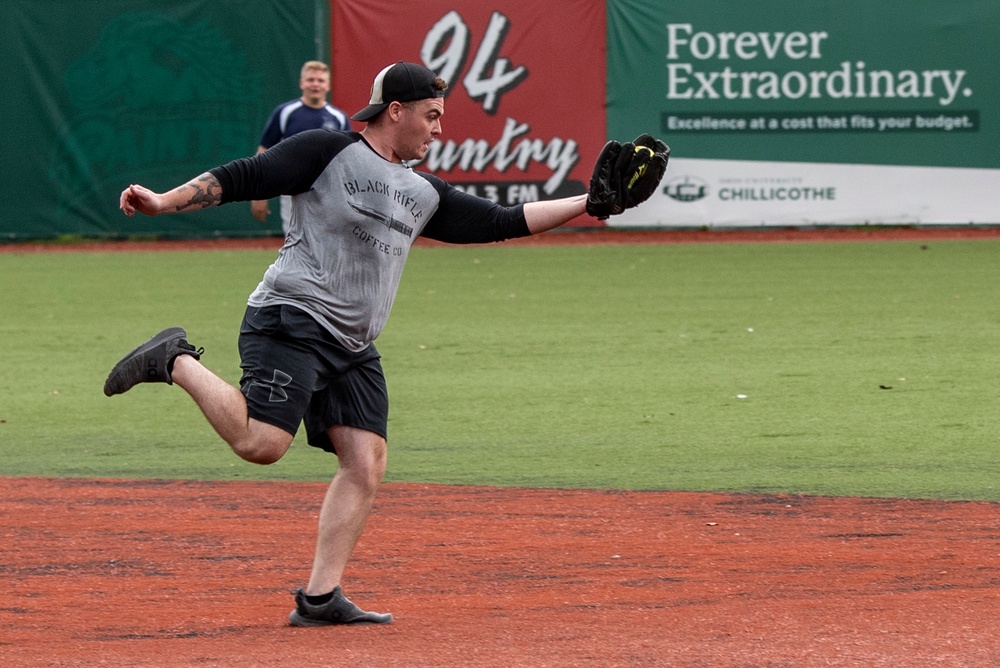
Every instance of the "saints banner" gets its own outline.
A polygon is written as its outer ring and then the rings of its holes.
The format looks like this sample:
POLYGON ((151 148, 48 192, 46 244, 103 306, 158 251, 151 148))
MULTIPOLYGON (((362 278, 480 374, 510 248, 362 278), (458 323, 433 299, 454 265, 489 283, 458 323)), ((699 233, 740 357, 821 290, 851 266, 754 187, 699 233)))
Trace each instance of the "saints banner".
POLYGON ((195 237, 272 235, 282 230, 277 216, 264 225, 252 217, 248 204, 177 216, 127 218, 118 211, 118 195, 129 183, 139 183, 158 191, 172 188, 225 161, 255 153, 267 115, 275 105, 301 95, 297 82, 303 61, 316 57, 315 0, 184 0, 3 0, 0 4, 0 31, 5 57, 0 79, 4 93, 2 107, 4 176, 0 201, 0 240, 65 237, 195 237))

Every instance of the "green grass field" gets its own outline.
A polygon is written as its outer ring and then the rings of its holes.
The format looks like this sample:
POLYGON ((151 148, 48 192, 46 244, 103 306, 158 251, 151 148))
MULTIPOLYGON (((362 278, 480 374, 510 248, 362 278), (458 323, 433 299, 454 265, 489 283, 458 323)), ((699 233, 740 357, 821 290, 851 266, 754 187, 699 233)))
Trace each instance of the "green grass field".
MULTIPOLYGON (((388 326, 379 341, 392 399, 388 480, 527 486, 736 491, 1000 500, 997 393, 1000 301, 995 283, 1000 243, 992 241, 634 246, 417 248, 413 252, 388 326)), ((5 475, 144 477, 329 479, 335 460, 297 440, 284 460, 269 468, 246 464, 229 453, 182 390, 148 384, 109 400, 100 391, 107 372, 119 357, 160 328, 185 326, 193 343, 207 348, 203 363, 235 383, 239 376, 236 336, 246 297, 274 256, 271 252, 199 252, 180 253, 0 254, 3 276, 0 366, 0 470, 5 475)))

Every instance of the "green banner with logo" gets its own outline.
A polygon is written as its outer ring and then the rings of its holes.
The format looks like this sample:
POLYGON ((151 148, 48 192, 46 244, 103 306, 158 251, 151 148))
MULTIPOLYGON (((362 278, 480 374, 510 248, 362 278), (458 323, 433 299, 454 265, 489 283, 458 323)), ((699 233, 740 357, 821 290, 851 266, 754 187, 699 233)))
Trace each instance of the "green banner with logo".
POLYGON ((166 190, 220 163, 255 152, 266 117, 274 105, 299 96, 298 79, 301 63, 318 56, 317 36, 328 33, 316 30, 317 4, 314 0, 143 0, 4 0, 0 5, 0 34, 5 55, 0 87, 4 91, 2 149, 5 173, 0 200, 0 241, 73 235, 87 237, 177 237, 256 236, 281 232, 277 215, 263 225, 251 216, 248 204, 189 215, 126 219, 117 209, 118 194, 128 183, 140 183, 156 190, 166 190))
POLYGON ((1000 164, 995 147, 1000 139, 1000 93, 995 68, 1000 59, 1000 4, 994 0, 883 0, 829 0, 822 2, 707 0, 608 0, 608 135, 622 141, 645 131, 655 132, 671 145, 673 156, 664 191, 647 206, 614 222, 642 225, 747 225, 1000 223, 1000 164))

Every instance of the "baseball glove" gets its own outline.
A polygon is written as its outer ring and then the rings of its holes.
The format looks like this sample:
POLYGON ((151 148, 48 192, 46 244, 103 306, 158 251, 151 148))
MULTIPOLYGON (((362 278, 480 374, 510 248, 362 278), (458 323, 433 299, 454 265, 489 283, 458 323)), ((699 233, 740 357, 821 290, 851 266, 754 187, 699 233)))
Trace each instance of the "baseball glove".
POLYGON ((613 140, 606 143, 597 159, 589 186, 586 210, 589 215, 602 220, 618 214, 647 200, 657 188, 665 172, 670 151, 666 144, 648 134, 642 134, 633 141, 622 144, 613 140))

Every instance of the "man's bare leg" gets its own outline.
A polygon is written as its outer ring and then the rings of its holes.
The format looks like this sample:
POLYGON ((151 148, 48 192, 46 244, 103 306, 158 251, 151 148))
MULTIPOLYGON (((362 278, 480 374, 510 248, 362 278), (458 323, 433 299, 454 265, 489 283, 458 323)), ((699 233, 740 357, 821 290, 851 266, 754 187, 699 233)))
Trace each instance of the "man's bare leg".
POLYGON ((339 584, 352 552, 365 527, 378 488, 386 468, 386 442, 382 437, 372 432, 351 427, 335 426, 327 432, 338 454, 339 467, 326 493, 320 514, 314 563, 306 594, 318 595, 330 592, 339 584))
POLYGON ((314 563, 308 587, 296 591, 296 606, 289 616, 291 626, 319 626, 335 624, 388 624, 394 620, 390 613, 365 612, 344 595, 340 582, 345 568, 368 519, 376 492, 385 470, 386 444, 383 438, 374 433, 352 427, 336 426, 326 432, 335 446, 339 460, 339 468, 327 490, 320 514, 314 563))
POLYGON ((280 428, 248 417, 246 400, 241 391, 220 378, 191 356, 181 355, 174 359, 171 375, 172 381, 183 389, 192 397, 216 432, 226 441, 237 455, 250 462, 262 464, 274 463, 284 455, 292 441, 293 435, 280 428))

